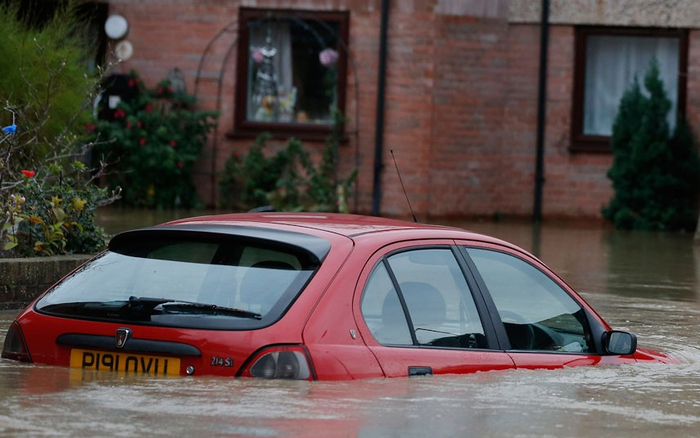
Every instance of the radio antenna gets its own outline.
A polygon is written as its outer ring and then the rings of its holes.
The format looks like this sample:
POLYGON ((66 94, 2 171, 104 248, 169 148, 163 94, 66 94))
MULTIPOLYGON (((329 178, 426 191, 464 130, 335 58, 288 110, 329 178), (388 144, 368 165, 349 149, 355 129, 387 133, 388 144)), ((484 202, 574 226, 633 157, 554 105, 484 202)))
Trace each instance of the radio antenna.
POLYGON ((396 160, 394 154, 393 149, 390 149, 391 156, 396 168, 397 174, 399 178, 401 186, 405 196, 414 222, 418 224, 418 222, 414 213, 402 179, 396 160))

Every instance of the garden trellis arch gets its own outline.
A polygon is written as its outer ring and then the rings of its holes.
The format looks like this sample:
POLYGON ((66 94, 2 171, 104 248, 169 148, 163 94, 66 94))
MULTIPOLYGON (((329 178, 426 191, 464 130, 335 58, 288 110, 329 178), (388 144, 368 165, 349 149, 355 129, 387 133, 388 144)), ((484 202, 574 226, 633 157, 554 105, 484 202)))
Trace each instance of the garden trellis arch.
MULTIPOLYGON (((220 113, 222 108, 222 96, 224 85, 224 79, 230 68, 235 68, 235 63, 231 63, 231 58, 238 47, 239 33, 239 21, 232 21, 218 31, 210 40, 201 55, 195 79, 194 95, 198 103, 201 85, 205 83, 212 83, 216 86, 215 97, 215 110, 220 113)), ((257 25, 261 25, 271 21, 295 23, 312 33, 315 39, 322 44, 323 39, 313 27, 309 26, 307 22, 313 22, 335 37, 339 48, 345 55, 349 69, 347 76, 352 77, 352 83, 354 91, 354 117, 350 118, 352 129, 345 125, 345 133, 355 141, 355 167, 359 169, 360 159, 359 149, 360 141, 359 118, 359 86, 358 69, 347 42, 342 39, 338 32, 325 22, 321 20, 310 18, 301 19, 292 12, 285 11, 285 15, 268 15, 258 20, 257 25)), ((211 150, 211 199, 216 200, 216 175, 217 151, 219 139, 219 119, 217 118, 209 141, 211 150)), ((354 210, 358 210, 358 191, 356 178, 353 198, 354 210)), ((241 110, 234 106, 234 110, 241 110)), ((336 175, 338 171, 336 162, 336 175)))

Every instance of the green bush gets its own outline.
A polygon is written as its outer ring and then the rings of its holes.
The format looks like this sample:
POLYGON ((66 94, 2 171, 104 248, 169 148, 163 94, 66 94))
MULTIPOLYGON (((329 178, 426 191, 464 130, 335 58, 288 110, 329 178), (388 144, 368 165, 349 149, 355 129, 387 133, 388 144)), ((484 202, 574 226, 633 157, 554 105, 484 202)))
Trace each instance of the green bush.
MULTIPOLYGON (((52 17, 44 24, 38 27, 19 17, 20 1, 0 2, 0 100, 22 114, 22 132, 35 137, 13 161, 16 170, 35 167, 41 163, 46 154, 51 154, 56 147, 55 141, 70 135, 74 127, 81 127, 92 118, 90 95, 86 100, 86 90, 93 90, 98 80, 97 75, 86 75, 87 60, 95 58, 97 48, 88 36, 88 27, 78 14, 76 2, 68 2, 58 6, 52 17)), ((0 114, 0 125, 5 126, 12 122, 12 114, 6 111, 0 114)))
POLYGON ((267 156, 264 152, 267 142, 270 138, 270 134, 263 134, 257 138, 245 157, 240 151, 234 151, 227 160, 220 181, 221 205, 227 208, 245 210, 268 205, 279 211, 314 211, 349 212, 347 201, 357 174, 356 169, 345 179, 339 178, 337 172, 339 144, 345 119, 337 110, 334 114, 335 121, 331 135, 327 138, 321 161, 317 167, 299 140, 293 138, 289 140, 286 148, 271 156, 267 156))
POLYGON ((152 208, 195 207, 198 203, 196 189, 192 181, 193 166, 198 159, 207 140, 207 135, 214 126, 215 112, 194 110, 194 98, 190 95, 173 91, 169 80, 162 80, 154 89, 147 89, 136 73, 132 72, 128 83, 135 95, 130 101, 122 101, 112 113, 109 120, 100 120, 90 127, 95 133, 95 139, 101 143, 96 147, 94 156, 102 162, 107 162, 110 170, 106 179, 110 188, 123 187, 123 202, 131 206, 152 208))
POLYGON ((618 114, 614 123, 611 144, 615 159, 608 175, 612 182, 615 193, 609 205, 603 209, 604 217, 612 221, 617 228, 655 230, 691 229, 695 226, 697 193, 700 180, 700 163, 691 130, 684 118, 679 118, 672 135, 666 118, 671 106, 660 78, 657 62, 653 61, 644 79, 645 95, 636 79, 622 97, 618 114))
POLYGON ((3 131, 0 135, 0 256, 27 256, 71 253, 92 253, 105 247, 105 233, 95 224, 94 211, 99 206, 108 204, 119 197, 118 191, 111 193, 92 186, 92 179, 100 174, 101 169, 87 169, 81 161, 94 144, 85 141, 88 134, 83 125, 92 118, 91 110, 99 77, 86 75, 86 59, 94 58, 94 51, 83 43, 86 30, 77 14, 73 3, 58 7, 52 19, 40 26, 18 19, 19 2, 2 2, 0 6, 0 34, 4 40, 0 47, 0 97, 3 101, 0 121, 3 131))

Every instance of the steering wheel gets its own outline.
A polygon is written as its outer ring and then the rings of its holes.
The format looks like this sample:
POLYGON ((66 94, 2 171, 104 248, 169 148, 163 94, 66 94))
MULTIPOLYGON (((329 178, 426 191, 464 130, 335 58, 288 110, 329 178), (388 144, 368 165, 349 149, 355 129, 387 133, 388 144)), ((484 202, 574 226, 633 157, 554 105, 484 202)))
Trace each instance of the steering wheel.
POLYGON ((508 335, 509 341, 511 344, 511 349, 518 350, 534 350, 535 342, 535 334, 533 326, 529 323, 518 313, 508 310, 499 310, 499 315, 508 335), (506 320, 510 320, 513 324, 506 325, 506 320), (524 329, 522 330, 516 326, 520 326, 524 329))
POLYGON ((545 325, 541 324, 537 324, 537 330, 543 332, 547 337, 547 339, 539 341, 539 345, 534 346, 539 350, 549 350, 556 351, 561 349, 564 345, 565 340, 564 340, 563 336, 553 329, 545 325))

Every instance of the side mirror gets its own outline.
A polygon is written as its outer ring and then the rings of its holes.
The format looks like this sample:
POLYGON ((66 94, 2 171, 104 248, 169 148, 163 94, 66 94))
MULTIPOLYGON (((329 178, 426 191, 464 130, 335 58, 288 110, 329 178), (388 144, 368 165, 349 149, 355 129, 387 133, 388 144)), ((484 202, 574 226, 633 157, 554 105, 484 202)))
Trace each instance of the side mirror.
POLYGON ((613 355, 631 355, 635 353, 637 345, 637 337, 632 333, 621 331, 613 330, 604 333, 602 339, 602 343, 605 353, 613 355))

